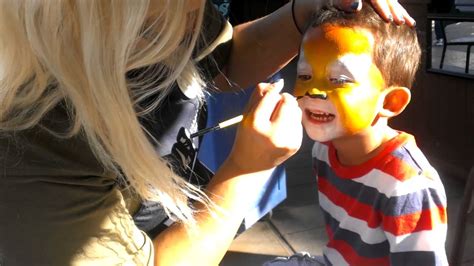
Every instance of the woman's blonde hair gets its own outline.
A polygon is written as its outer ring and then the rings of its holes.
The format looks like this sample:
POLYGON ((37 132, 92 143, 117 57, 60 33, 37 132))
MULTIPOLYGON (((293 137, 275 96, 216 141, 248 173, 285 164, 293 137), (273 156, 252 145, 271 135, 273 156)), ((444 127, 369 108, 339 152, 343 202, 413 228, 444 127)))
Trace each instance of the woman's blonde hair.
POLYGON ((149 6, 153 0, 86 0, 1 0, 0 8, 0 132, 23 130, 38 125, 45 114, 61 102, 65 102, 72 122, 66 138, 78 134, 84 134, 96 156, 107 169, 123 174, 136 192, 145 199, 158 201, 177 218, 189 224, 192 220, 193 209, 188 205, 188 197, 203 199, 202 194, 195 188, 173 173, 166 163, 159 158, 150 142, 149 137, 138 121, 137 114, 148 112, 157 106, 177 79, 202 84, 192 58, 192 51, 200 34, 205 2, 201 1, 200 8, 192 12, 187 11, 187 0, 157 0, 153 18, 148 20, 149 6), (146 67, 154 64, 153 76, 130 80, 125 75, 130 70, 146 67), (158 91, 160 95, 155 102, 145 108, 139 109, 138 102, 158 91))

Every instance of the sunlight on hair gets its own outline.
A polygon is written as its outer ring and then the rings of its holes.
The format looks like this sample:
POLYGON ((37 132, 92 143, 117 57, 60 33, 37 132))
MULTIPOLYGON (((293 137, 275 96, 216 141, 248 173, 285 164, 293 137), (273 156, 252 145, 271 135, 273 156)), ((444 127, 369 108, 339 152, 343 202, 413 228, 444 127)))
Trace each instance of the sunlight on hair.
POLYGON ((202 94, 203 83, 191 57, 200 33, 203 16, 205 1, 201 1, 199 10, 188 13, 185 0, 161 1, 163 5, 154 19, 147 17, 149 1, 131 1, 123 0, 112 1, 90 0, 86 1, 44 1, 40 4, 36 1, 0 1, 0 118, 0 131, 13 131, 26 129, 39 125, 42 118, 62 101, 71 120, 70 133, 54 132, 59 138, 80 133, 85 136, 95 155, 104 167, 115 172, 119 176, 123 173, 133 190, 143 198, 160 202, 169 213, 189 225, 193 224, 193 212, 187 197, 210 204, 209 200, 202 192, 174 174, 156 152, 138 121, 137 114, 137 103, 151 95, 160 93, 158 99, 148 107, 148 112, 156 108, 170 90, 173 83, 178 80, 186 88, 191 88, 198 95, 202 94), (130 70, 158 64, 160 68, 149 79, 128 81, 125 74, 130 70), (187 29, 188 22, 195 27, 187 29))

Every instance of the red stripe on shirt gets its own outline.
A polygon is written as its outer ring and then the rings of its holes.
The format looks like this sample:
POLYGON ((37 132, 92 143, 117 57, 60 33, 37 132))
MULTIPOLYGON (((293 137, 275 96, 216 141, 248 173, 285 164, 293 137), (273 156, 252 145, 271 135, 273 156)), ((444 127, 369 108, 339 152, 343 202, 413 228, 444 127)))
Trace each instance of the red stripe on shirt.
POLYGON ((318 184, 319 190, 334 204, 344 209, 348 214, 350 216, 367 222, 367 226, 371 228, 376 228, 380 225, 381 219, 385 231, 387 231, 397 236, 408 233, 426 230, 432 230, 435 224, 447 224, 447 218, 446 209, 442 206, 420 211, 415 213, 397 216, 385 216, 380 212, 376 210, 370 205, 364 204, 349 196, 341 192, 324 178, 318 178, 318 184))
POLYGON ((390 140, 384 144, 384 148, 376 156, 361 164, 356 166, 348 166, 342 165, 339 161, 337 157, 337 152, 335 148, 332 143, 329 143, 328 148, 328 154, 330 165, 332 169, 336 175, 342 178, 357 178, 361 176, 365 175, 375 168, 379 166, 385 164, 382 162, 389 160, 392 156, 389 154, 404 144, 410 141, 414 141, 414 138, 410 135, 402 132, 396 137, 390 140))
POLYGON ((330 238, 331 240, 334 236, 333 237, 333 232, 331 228, 327 223, 325 227, 329 240, 330 238))
POLYGON ((411 214, 403 215, 395 217, 393 216, 383 216, 383 229, 391 233, 396 236, 417 232, 425 230, 432 230, 436 225, 441 224, 447 224, 447 216, 446 209, 442 206, 436 206, 436 207, 411 214))
POLYGON ((372 228, 375 228, 379 226, 381 221, 381 216, 378 211, 374 210, 372 206, 362 203, 351 197, 345 194, 340 191, 334 186, 324 178, 318 178, 318 187, 319 191, 325 195, 332 203, 342 208, 352 217, 360 219, 367 222, 367 225, 372 228))
POLYGON ((390 156, 388 162, 385 164, 378 165, 383 167, 383 169, 379 167, 377 169, 384 172, 385 173, 400 181, 405 181, 410 179, 419 175, 418 171, 420 170, 414 168, 410 165, 399 158, 394 156, 390 156))

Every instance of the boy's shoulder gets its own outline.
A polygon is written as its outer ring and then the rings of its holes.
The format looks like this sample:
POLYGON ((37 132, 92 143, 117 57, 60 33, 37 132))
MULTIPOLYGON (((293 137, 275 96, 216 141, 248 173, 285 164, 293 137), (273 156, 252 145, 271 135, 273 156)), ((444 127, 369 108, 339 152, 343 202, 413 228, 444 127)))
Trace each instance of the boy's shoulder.
POLYGON ((373 170, 374 176, 381 184, 379 189, 384 191, 387 196, 393 196, 406 195, 424 190, 431 191, 436 191, 440 196, 445 194, 443 185, 437 171, 429 162, 425 155, 417 145, 413 136, 407 133, 401 132, 399 137, 403 140, 392 150, 388 152, 383 160, 373 170))
POLYGON ((401 131, 396 140, 392 142, 393 147, 389 147, 385 157, 377 167, 381 170, 399 180, 404 181, 417 176, 422 176, 433 179, 433 178, 437 177, 437 172, 429 162, 425 155, 417 145, 414 137, 407 133, 401 131))
POLYGON ((440 178, 437 172, 429 162, 426 157, 417 145, 413 136, 407 133, 400 132, 399 136, 390 141, 382 151, 374 158, 360 165, 352 166, 345 166, 338 163, 333 146, 329 143, 315 143, 312 150, 313 160, 313 166, 318 176, 322 175, 326 178, 337 180, 343 180, 344 184, 360 188, 369 188, 369 190, 374 190, 388 198, 403 195, 424 195, 429 192, 430 194, 435 193, 443 203, 446 199, 444 188, 440 178), (420 194, 420 190, 425 192, 420 194))
POLYGON ((409 179, 422 176, 432 179, 439 179, 438 175, 436 171, 431 165, 424 154, 416 144, 415 138, 411 135, 401 131, 398 136, 386 143, 384 149, 378 153, 375 157, 360 165, 348 167, 339 164, 333 147, 330 142, 321 143, 316 141, 313 146, 312 153, 313 160, 317 160, 324 163, 336 172, 336 174, 350 178, 355 178, 367 175, 373 176, 378 175, 386 176, 399 182, 403 182, 409 179))

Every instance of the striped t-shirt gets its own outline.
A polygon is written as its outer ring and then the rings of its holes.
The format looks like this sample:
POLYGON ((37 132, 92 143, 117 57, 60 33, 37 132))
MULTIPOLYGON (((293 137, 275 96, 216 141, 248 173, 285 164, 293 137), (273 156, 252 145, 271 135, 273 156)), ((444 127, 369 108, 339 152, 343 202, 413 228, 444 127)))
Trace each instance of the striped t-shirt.
POLYGON ((446 198, 443 186, 437 173, 416 145, 414 138, 407 133, 400 133, 398 136, 386 143, 384 149, 372 159, 360 165, 354 166, 343 166, 338 161, 335 148, 329 143, 315 143, 312 153, 315 172, 318 179, 319 201, 325 220, 329 240, 323 254, 328 265, 433 265, 447 265, 445 246, 447 227, 446 198))

